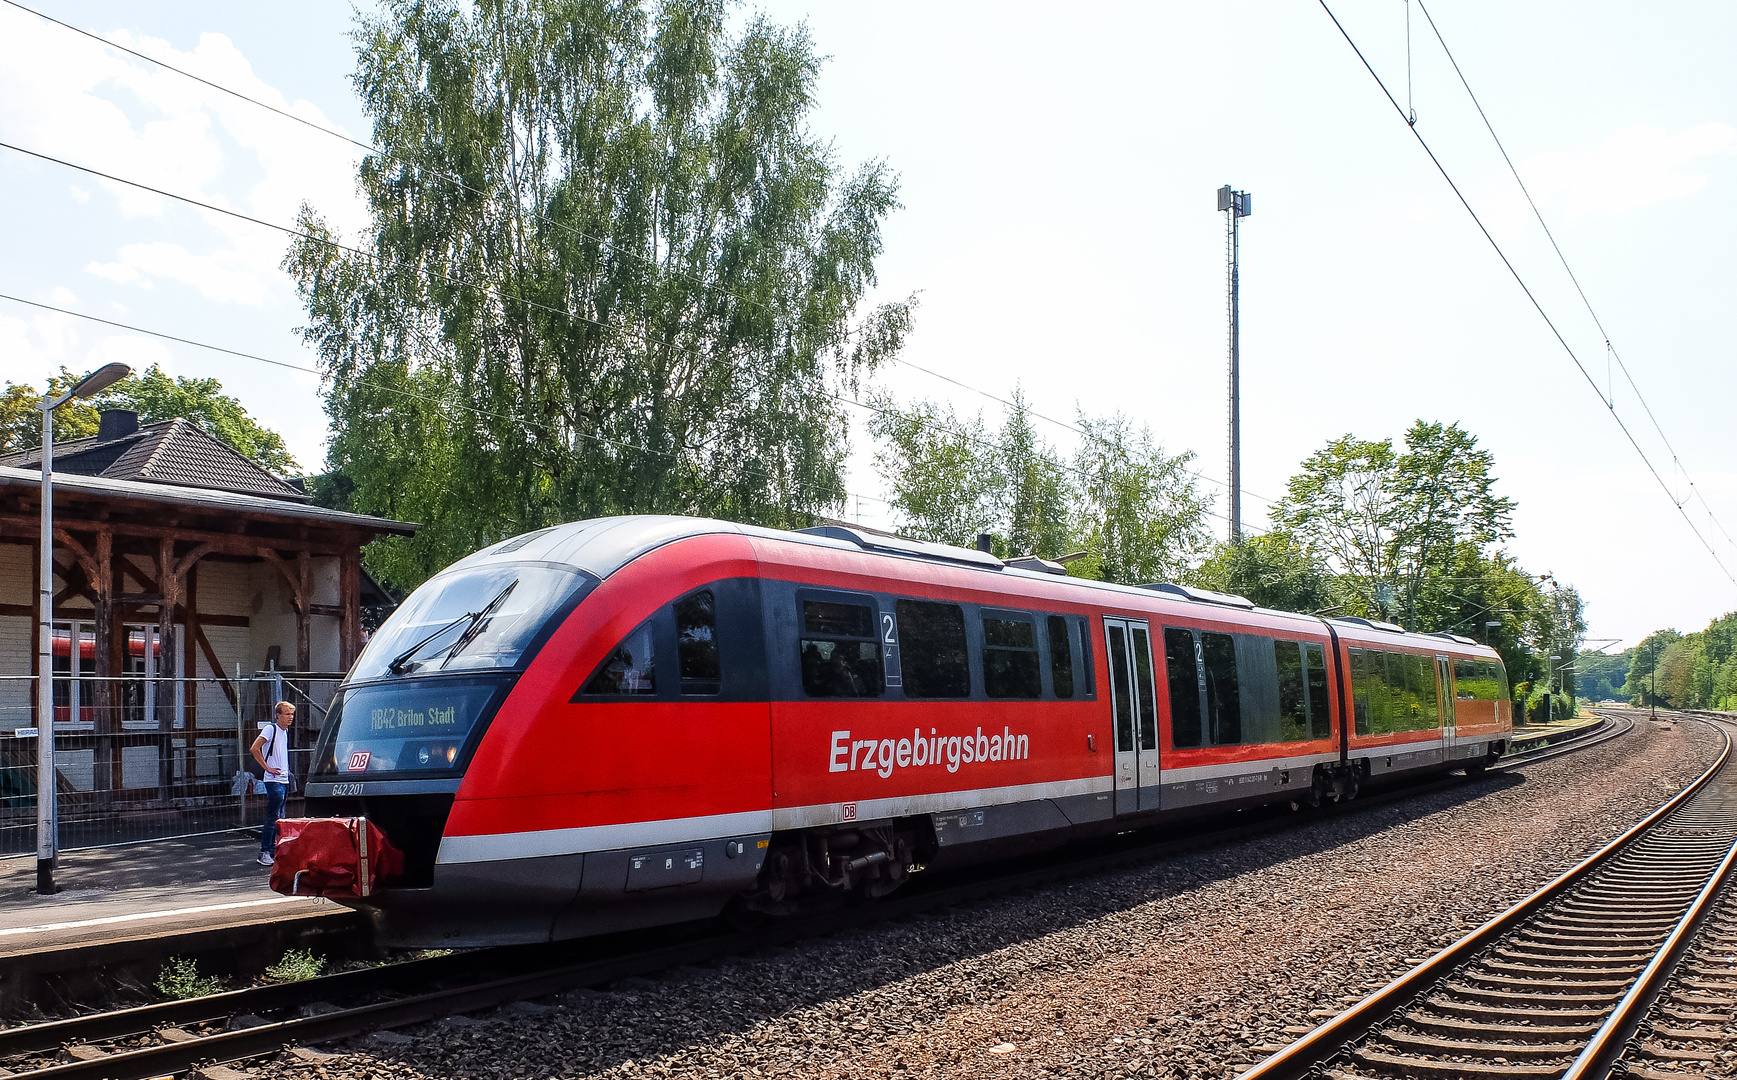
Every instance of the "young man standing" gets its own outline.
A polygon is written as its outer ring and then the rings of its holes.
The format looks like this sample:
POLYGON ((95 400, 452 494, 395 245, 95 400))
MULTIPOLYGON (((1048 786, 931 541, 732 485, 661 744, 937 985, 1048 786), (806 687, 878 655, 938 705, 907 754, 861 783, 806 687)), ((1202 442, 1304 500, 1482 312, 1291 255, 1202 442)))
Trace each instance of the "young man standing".
POLYGON ((290 738, 289 731, 294 721, 295 707, 287 701, 280 701, 275 705, 273 725, 264 728, 250 747, 250 753, 262 768, 267 797, 261 836, 261 848, 258 860, 260 865, 269 866, 273 864, 277 822, 284 812, 289 777, 288 752, 290 738))

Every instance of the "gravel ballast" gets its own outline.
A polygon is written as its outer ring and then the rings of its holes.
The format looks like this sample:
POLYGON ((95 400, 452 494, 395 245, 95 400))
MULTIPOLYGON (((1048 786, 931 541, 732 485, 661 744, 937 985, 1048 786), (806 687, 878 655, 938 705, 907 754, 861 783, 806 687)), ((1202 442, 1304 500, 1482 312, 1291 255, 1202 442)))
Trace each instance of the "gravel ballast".
POLYGON ((255 1069, 285 1078, 469 1078, 810 1076, 831 1077, 1230 1076, 1354 1002, 1529 893, 1612 838, 1701 774, 1721 740, 1703 723, 1641 721, 1632 733, 1600 746, 1363 814, 1320 820, 1262 838, 645 979, 502 1009, 330 1047, 334 1057, 282 1056, 255 1069))

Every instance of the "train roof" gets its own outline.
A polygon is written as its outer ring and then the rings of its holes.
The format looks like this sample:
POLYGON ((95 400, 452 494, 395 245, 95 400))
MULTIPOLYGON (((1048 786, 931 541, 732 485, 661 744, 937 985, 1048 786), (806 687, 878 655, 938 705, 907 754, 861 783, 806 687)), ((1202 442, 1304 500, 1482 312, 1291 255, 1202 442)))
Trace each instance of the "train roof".
MULTIPOLYGON (((1020 579, 1054 582, 1066 572, 1062 565, 1031 557, 1003 560, 983 551, 911 539, 834 524, 793 532, 713 519, 673 515, 636 515, 590 519, 558 525, 513 537, 481 550, 451 565, 444 573, 493 562, 545 562, 573 566, 602 580, 652 550, 679 540, 705 535, 728 534, 842 550, 858 550, 886 557, 908 559, 996 573, 1020 579)), ((1464 650, 1495 657, 1495 652, 1467 637, 1443 633, 1425 634, 1409 632, 1394 624, 1353 617, 1322 618, 1301 613, 1261 608, 1242 597, 1168 583, 1133 586, 1063 576, 1068 585, 1139 598, 1145 604, 1157 597, 1186 606, 1200 605, 1202 615, 1215 608, 1220 616, 1241 612, 1308 623, 1318 628, 1330 622, 1343 636, 1378 646, 1385 640, 1417 647, 1439 647, 1450 641, 1464 650)))

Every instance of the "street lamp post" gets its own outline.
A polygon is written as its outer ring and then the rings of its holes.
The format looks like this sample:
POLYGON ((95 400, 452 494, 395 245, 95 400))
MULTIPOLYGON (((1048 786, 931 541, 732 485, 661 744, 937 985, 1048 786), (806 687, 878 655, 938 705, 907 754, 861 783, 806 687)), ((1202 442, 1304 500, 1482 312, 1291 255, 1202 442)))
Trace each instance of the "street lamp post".
POLYGON ((1484 643, 1488 646, 1488 641, 1490 629, 1496 627, 1501 626, 1502 622, 1499 620, 1484 621, 1484 630, 1485 639, 1484 643))
MULTIPOLYGON (((52 693, 53 545, 52 506, 52 415, 55 409, 76 398, 89 398, 132 372, 128 365, 113 362, 89 374, 58 398, 45 393, 39 406, 42 413, 41 518, 38 605, 38 677, 37 692, 38 794, 38 836, 37 893, 44 895, 55 894, 54 872, 57 855, 57 789, 54 759, 54 726, 52 693)), ((72 675, 77 676, 77 651, 70 653, 72 675)))

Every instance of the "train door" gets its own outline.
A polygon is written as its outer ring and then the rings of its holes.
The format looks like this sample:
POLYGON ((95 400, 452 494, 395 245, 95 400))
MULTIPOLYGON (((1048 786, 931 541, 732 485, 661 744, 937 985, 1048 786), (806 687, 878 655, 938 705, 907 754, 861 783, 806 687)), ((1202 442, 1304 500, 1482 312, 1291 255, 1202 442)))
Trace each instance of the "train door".
POLYGON ((1160 788, 1154 679, 1149 625, 1145 620, 1104 618, 1109 661, 1112 708, 1115 730, 1116 813, 1123 814, 1158 809, 1160 788))
MULTIPOLYGON (((1453 746, 1455 739, 1455 714, 1454 710, 1455 698, 1452 663, 1448 657, 1437 655, 1436 662, 1438 677, 1438 691, 1440 703, 1440 713, 1443 723, 1444 748, 1453 746)), ((1443 754, 1450 758, 1452 754, 1443 754)))

